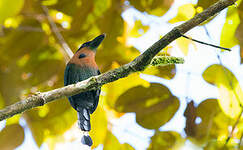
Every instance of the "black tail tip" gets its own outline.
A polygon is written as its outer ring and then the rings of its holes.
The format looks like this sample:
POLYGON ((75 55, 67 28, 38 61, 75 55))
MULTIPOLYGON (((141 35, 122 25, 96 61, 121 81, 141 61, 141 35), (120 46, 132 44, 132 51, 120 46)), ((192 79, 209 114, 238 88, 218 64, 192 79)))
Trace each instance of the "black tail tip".
POLYGON ((88 135, 84 135, 81 139, 81 143, 85 145, 92 146, 93 143, 91 137, 88 135))

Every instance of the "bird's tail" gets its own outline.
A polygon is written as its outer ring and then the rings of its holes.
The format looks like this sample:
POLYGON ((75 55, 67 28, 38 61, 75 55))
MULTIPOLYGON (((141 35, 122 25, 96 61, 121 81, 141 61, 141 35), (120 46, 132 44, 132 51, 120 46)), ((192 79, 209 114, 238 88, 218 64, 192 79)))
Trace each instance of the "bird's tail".
POLYGON ((85 108, 82 108, 78 109, 78 118, 79 122, 78 123, 81 130, 82 131, 84 132, 83 137, 81 139, 81 143, 85 145, 92 146, 93 143, 91 138, 88 133, 91 130, 90 117, 89 111, 85 108))

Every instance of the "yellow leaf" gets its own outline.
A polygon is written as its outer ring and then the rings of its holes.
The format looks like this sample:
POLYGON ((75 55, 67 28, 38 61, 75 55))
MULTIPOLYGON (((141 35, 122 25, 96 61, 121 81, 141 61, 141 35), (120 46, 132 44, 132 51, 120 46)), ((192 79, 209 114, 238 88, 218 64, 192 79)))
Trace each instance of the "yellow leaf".
POLYGON ((93 141, 92 149, 98 146, 100 144, 104 143, 105 138, 106 138, 107 131, 107 127, 108 123, 106 115, 104 110, 101 104, 99 104, 96 110, 91 116, 91 128, 90 135, 93 141))
POLYGON ((188 55, 189 45, 192 44, 194 45, 195 48, 195 46, 191 40, 181 37, 182 38, 178 38, 176 41, 176 42, 180 49, 186 57, 187 53, 188 55))
POLYGON ((128 144, 127 143, 121 144, 115 136, 109 131, 108 130, 105 141, 104 142, 104 146, 103 150, 134 150, 134 148, 128 144))
POLYGON ((220 42, 220 46, 230 48, 238 44, 238 41, 236 37, 235 36, 235 32, 237 28, 240 23, 240 19, 238 13, 237 8, 233 7, 229 7, 227 13, 226 20, 222 29, 221 33, 220 42))
POLYGON ((192 18, 196 13, 196 11, 193 4, 187 4, 180 6, 178 9, 178 11, 177 16, 170 20, 169 23, 173 24, 174 23, 184 21, 186 21, 192 18))
POLYGON ((69 102, 68 104, 68 100, 61 100, 45 105, 45 108, 40 107, 29 111, 24 116, 27 121, 28 125, 30 128, 33 136, 38 146, 41 146, 42 143, 48 140, 49 145, 53 147, 54 147, 55 141, 60 137, 58 136, 63 136, 63 133, 72 127, 72 126, 77 120, 77 115, 76 111, 72 108, 71 108, 69 102))
POLYGON ((152 138, 151 136, 151 141, 152 141, 149 146, 148 150, 157 150, 161 149, 166 150, 179 150, 181 146, 183 146, 185 139, 178 133, 174 131, 157 131, 153 136, 152 138))
POLYGON ((147 24, 146 26, 142 24, 143 23, 139 20, 136 20, 134 25, 132 26, 134 27, 130 27, 129 31, 130 30, 128 37, 129 36, 130 37, 137 38, 141 36, 145 33, 146 33, 149 28, 149 27, 147 24))
POLYGON ((3 23, 4 20, 9 17, 12 17, 18 14, 22 8, 24 4, 24 0, 0 0, 0 24, 3 23))
POLYGON ((136 122, 145 128, 152 129, 157 129, 161 126, 167 122, 172 118, 179 107, 179 101, 176 97, 172 95, 168 88, 160 84, 156 83, 151 83, 150 87, 144 87, 140 85, 129 89, 120 96, 116 102, 115 107, 115 109, 119 112, 136 112, 136 122))
POLYGON ((165 66, 148 66, 142 73, 150 75, 152 75, 164 78, 168 80, 174 79, 172 78, 174 77, 176 73, 176 69, 175 65, 167 65, 165 66))
POLYGON ((240 86, 238 81, 232 72, 225 67, 217 64, 209 66, 204 72, 203 75, 204 80, 205 80, 210 83, 216 85, 219 91, 219 103, 222 109, 225 114, 232 118, 234 118, 238 116, 241 110, 240 103, 243 104, 243 92, 240 86))
POLYGON ((24 129, 18 124, 11 124, 13 125, 9 125, 5 126, 5 127, 0 133, 0 146, 1 150, 12 150, 14 149, 23 143, 24 139, 24 129))
POLYGON ((120 79, 115 82, 110 83, 103 86, 102 89, 104 92, 105 99, 105 103, 107 103, 109 107, 114 108, 114 106, 119 96, 125 92, 127 90, 133 87, 135 87, 139 85, 144 86, 146 87, 150 85, 150 83, 144 80, 139 77, 139 73, 134 73, 125 78, 120 79))

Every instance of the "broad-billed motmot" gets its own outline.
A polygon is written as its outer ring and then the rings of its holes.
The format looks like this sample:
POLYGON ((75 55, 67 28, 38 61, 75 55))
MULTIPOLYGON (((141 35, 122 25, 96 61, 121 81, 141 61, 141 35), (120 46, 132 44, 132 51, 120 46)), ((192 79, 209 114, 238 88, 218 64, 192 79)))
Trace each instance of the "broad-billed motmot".
MULTIPOLYGON (((77 51, 67 64, 64 75, 64 85, 74 84, 83 80, 87 79, 92 76, 98 75, 101 73, 100 72, 97 65, 95 61, 95 56, 97 48, 103 40, 105 38, 105 34, 102 34, 97 37, 91 41, 84 43, 77 51)), ((100 89, 96 90, 93 90, 81 93, 68 97, 70 103, 73 108, 78 112, 78 116, 79 126, 84 133, 83 137, 81 138, 81 142, 86 145, 90 146, 92 145, 92 141, 88 133, 91 129, 90 116, 96 109, 98 104, 100 92, 100 89)))

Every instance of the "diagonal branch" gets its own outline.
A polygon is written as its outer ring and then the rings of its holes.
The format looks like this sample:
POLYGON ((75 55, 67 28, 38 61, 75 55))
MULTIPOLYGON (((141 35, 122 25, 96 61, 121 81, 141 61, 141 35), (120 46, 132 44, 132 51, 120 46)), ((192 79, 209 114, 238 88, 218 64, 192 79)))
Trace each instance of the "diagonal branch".
POLYGON ((144 70, 145 68, 151 61, 156 54, 173 41, 178 38, 183 34, 216 14, 229 6, 234 4, 238 0, 219 0, 219 1, 190 20, 178 26, 173 29, 162 38, 155 43, 142 54, 135 59, 131 62, 113 70, 111 70, 98 76, 92 77, 84 81, 71 85, 45 92, 34 95, 12 105, 8 106, 0 111, 0 121, 10 117, 16 114, 21 113, 25 111, 34 107, 41 106, 45 104, 54 100, 62 98, 66 96, 70 96, 82 92, 98 88, 107 83, 112 82, 125 77, 132 73, 144 70))
POLYGON ((49 11, 47 7, 43 5, 41 5, 42 8, 44 12, 51 27, 51 29, 56 36, 58 40, 64 51, 63 53, 66 61, 68 61, 70 60, 71 57, 72 59, 73 53, 72 51, 66 42, 65 41, 63 37, 58 29, 57 25, 55 23, 52 19, 50 15, 49 16, 49 11), (69 56, 66 56, 67 55, 69 56), (67 57, 69 58, 66 58, 67 57))

